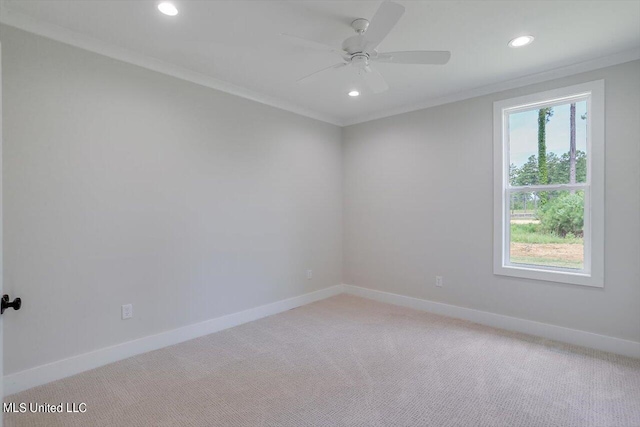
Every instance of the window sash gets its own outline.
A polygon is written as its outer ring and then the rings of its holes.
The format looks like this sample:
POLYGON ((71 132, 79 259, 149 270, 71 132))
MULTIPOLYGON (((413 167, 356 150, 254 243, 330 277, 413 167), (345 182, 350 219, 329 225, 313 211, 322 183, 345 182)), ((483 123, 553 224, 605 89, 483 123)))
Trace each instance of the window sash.
POLYGON ((502 258, 504 267, 521 268, 537 271, 545 271, 569 273, 587 275, 591 275, 591 263, 592 255, 591 246, 592 242, 591 231, 591 190, 590 185, 584 184, 574 184, 570 185, 560 184, 562 185, 530 186, 504 189, 504 198, 503 227, 502 232, 504 239, 502 243, 502 258), (574 189, 584 191, 584 216, 583 239, 584 260, 582 269, 576 269, 560 267, 547 266, 532 264, 512 263, 510 259, 511 230, 510 213, 510 202, 512 194, 532 192, 531 187, 537 187, 543 189, 538 191, 570 190, 574 189))
POLYGON ((590 203, 591 155, 591 114, 587 115, 589 133, 587 135, 587 169, 586 174, 587 182, 570 184, 544 184, 521 186, 511 186, 509 177, 510 167, 510 150, 511 146, 509 120, 511 114, 543 108, 554 107, 582 101, 587 101, 587 111, 591 112, 591 91, 574 94, 505 108, 501 110, 503 148, 502 153, 504 166, 502 172, 503 202, 503 210, 502 233, 503 237, 502 248, 502 266, 509 268, 525 268, 533 271, 577 274, 589 276, 591 272, 591 226, 590 215, 591 207, 590 203), (558 190, 584 190, 584 232, 583 236, 584 254, 583 268, 579 270, 567 268, 530 264, 512 263, 510 259, 511 230, 510 217, 510 203, 511 195, 515 193, 550 191, 558 190))

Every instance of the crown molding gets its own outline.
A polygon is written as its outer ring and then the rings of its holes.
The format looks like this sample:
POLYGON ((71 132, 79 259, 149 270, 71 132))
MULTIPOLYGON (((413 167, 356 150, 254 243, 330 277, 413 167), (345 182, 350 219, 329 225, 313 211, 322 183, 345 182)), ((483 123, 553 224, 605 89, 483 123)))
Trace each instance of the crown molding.
POLYGON ((598 69, 616 65, 640 59, 640 47, 610 55, 533 74, 518 78, 467 90, 437 98, 428 99, 414 104, 377 112, 357 117, 343 122, 344 127, 424 109, 468 99, 548 81, 598 69))
POLYGON ((254 91, 201 73, 123 48, 99 40, 65 28, 38 20, 20 12, 11 11, 6 2, 0 0, 0 23, 66 44, 151 70, 206 87, 224 92, 306 117, 339 126, 344 124, 335 117, 325 115, 290 102, 254 91))
POLYGON ((431 98, 412 104, 362 115, 346 120, 324 114, 281 99, 267 95, 170 63, 101 41, 74 31, 38 20, 19 12, 11 11, 6 0, 0 0, 0 23, 82 49, 96 53, 196 84, 231 94, 303 116, 342 127, 358 124, 459 101, 517 88, 624 63, 640 59, 640 47, 606 56, 569 65, 493 84, 470 89, 436 98, 431 98))

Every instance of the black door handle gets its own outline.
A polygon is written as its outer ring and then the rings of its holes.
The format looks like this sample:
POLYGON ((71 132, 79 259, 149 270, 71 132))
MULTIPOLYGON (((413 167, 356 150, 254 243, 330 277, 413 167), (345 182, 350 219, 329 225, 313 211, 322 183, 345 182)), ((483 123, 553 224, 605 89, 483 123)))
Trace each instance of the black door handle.
POLYGON ((0 314, 3 314, 5 310, 9 308, 13 308, 15 310, 19 310, 21 307, 21 299, 19 298, 15 298, 14 301, 10 302, 9 299, 9 295, 5 294, 0 301, 0 314))

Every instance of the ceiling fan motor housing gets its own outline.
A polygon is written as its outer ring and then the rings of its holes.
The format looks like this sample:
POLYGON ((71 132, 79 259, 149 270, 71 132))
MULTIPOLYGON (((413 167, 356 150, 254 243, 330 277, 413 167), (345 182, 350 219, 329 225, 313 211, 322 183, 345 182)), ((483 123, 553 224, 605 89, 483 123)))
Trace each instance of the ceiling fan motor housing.
POLYGON ((348 38, 343 42, 342 47, 344 51, 351 55, 359 53, 364 53, 365 42, 363 34, 365 33, 369 25, 369 20, 362 18, 354 20, 351 24, 352 28, 356 31, 357 35, 348 38))
POLYGON ((365 41, 362 35, 360 34, 348 38, 343 42, 342 47, 344 51, 351 55, 362 53, 364 54, 365 41))

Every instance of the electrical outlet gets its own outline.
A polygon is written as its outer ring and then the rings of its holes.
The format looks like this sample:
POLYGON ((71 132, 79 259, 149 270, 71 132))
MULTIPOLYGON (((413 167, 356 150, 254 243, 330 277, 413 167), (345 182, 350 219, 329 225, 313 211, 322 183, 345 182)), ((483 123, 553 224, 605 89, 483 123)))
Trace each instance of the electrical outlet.
POLYGON ((121 310, 122 314, 122 318, 123 320, 128 319, 133 317, 133 309, 132 304, 125 304, 127 305, 122 305, 121 310))
POLYGON ((437 287, 442 287, 443 285, 443 277, 441 276, 436 276, 436 283, 435 283, 437 287))
POLYGON ((306 271, 306 275, 307 279, 312 279, 313 275, 313 271, 309 269, 309 270, 306 271))

